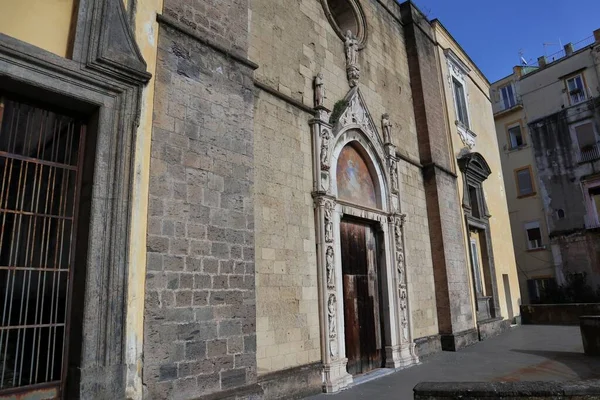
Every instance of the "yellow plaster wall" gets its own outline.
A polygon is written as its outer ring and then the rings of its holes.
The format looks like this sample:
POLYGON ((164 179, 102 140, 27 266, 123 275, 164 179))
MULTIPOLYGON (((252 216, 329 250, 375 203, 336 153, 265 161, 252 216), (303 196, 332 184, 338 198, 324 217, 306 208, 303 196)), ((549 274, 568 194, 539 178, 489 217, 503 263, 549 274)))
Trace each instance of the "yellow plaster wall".
MULTIPOLYGON (((490 227, 499 300, 502 316, 506 318, 509 314, 507 308, 502 274, 508 274, 512 301, 513 315, 519 315, 520 294, 518 289, 519 285, 511 232, 511 227, 504 184, 504 179, 492 110, 489 84, 456 43, 439 24, 434 24, 442 70, 444 75, 443 84, 448 112, 451 141, 455 158, 459 157, 465 146, 459 136, 454 122, 456 117, 454 100, 452 90, 448 82, 449 73, 443 49, 451 48, 471 70, 467 79, 468 104, 470 117, 471 128, 477 135, 475 147, 470 151, 478 152, 484 157, 492 171, 490 175, 483 185, 487 207, 491 215, 490 221, 490 227)), ((463 180, 459 171, 458 176, 459 204, 462 204, 463 188, 463 180)), ((463 228, 465 235, 465 246, 469 243, 464 221, 463 228)), ((457 164, 455 170, 460 171, 457 164)))
MULTIPOLYGON (((309 121, 311 116, 261 91, 255 107, 255 182, 257 330, 257 362, 259 374, 320 360, 319 321, 314 213, 312 198, 312 153, 309 121)), ((255 79, 309 106, 313 106, 313 77, 323 72, 327 97, 324 105, 330 109, 349 92, 343 43, 328 22, 319 0, 301 0, 290 2, 278 2, 270 0, 251 0, 249 58, 260 66, 255 72, 255 79)), ((393 141, 402 153, 418 158, 418 151, 406 53, 401 26, 376 0, 360 0, 367 19, 369 34, 367 45, 358 55, 361 69, 360 87, 378 130, 382 114, 388 112, 394 125, 393 141)), ((417 168, 401 162, 399 168, 402 210, 408 215, 406 244, 408 273, 415 338, 438 333, 431 257, 422 176, 417 168)))
MULTIPOLYGON (((154 97, 154 76, 143 89, 142 98, 140 124, 136 133, 133 186, 132 190, 131 239, 129 257, 126 329, 127 399, 134 400, 142 400, 142 367, 144 299, 146 264, 146 241, 150 154, 154 97)), ((136 41, 147 64, 147 71, 155 76, 156 66, 158 35, 159 30, 156 20, 156 14, 162 11, 162 0, 138 0, 135 18, 135 35, 136 41)))
MULTIPOLYGON (((495 118, 496 131, 505 181, 505 187, 511 223, 514 249, 518 270, 521 292, 521 300, 523 305, 529 303, 529 298, 527 290, 527 279, 532 279, 540 277, 554 276, 553 258, 551 253, 545 214, 542 201, 542 195, 539 189, 535 162, 531 140, 527 124, 527 119, 522 109, 517 109, 507 113, 498 114, 495 118), (536 192, 534 196, 519 198, 516 184, 515 169, 530 165, 536 192), (539 220, 543 244, 548 247, 543 250, 528 251, 525 228, 525 223, 539 220), (521 127, 526 145, 518 149, 509 149, 507 126, 511 126, 515 121, 521 121, 521 127)), ((500 87, 516 77, 512 76, 492 84, 492 90, 500 87)))
POLYGON ((70 36, 71 22, 73 14, 74 0, 0 0, 0 32, 64 57, 70 52, 70 36))

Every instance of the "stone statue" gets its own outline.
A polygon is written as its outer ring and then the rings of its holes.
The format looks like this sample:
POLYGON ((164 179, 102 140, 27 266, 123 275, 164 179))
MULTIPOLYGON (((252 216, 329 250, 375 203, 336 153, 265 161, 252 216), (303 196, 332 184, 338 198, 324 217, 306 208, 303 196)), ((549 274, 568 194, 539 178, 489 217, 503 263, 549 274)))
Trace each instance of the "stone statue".
POLYGON ((329 147, 331 136, 329 130, 323 129, 321 133, 321 146, 320 155, 321 169, 325 170, 329 170, 330 166, 329 161, 329 147))
POLYGON ((335 288, 335 281, 334 260, 334 256, 333 247, 329 245, 326 251, 326 265, 327 283, 327 287, 331 289, 335 288))
POLYGON ((336 299, 335 294, 330 294, 327 307, 329 327, 329 334, 330 338, 335 338, 337 333, 336 320, 336 299))
POLYGON ((333 205, 328 200, 325 204, 325 240, 328 244, 329 243, 333 242, 333 205))
POLYGON ((408 331, 407 308, 407 299, 406 290, 402 289, 400 295, 400 302, 401 318, 402 334, 404 341, 408 340, 408 331))
POLYGON ((382 128, 384 140, 384 143, 391 143, 391 131, 392 125, 389 119, 389 114, 385 113, 382 117, 382 128))
POLYGON ((314 81, 314 103, 315 107, 323 107, 325 98, 326 98, 323 78, 323 74, 322 73, 318 73, 314 81))
POLYGON ((348 65, 357 65, 358 42, 350 30, 347 30, 345 37, 345 41, 346 59, 348 65))
POLYGON ((349 29, 346 33, 344 43, 346 58, 346 67, 348 80, 351 87, 355 87, 358 83, 360 76, 360 69, 358 63, 358 41, 349 29))
POLYGON ((390 159, 390 172, 392 187, 392 192, 396 194, 399 190, 398 185, 398 180, 397 165, 396 161, 392 159, 391 161, 390 159))

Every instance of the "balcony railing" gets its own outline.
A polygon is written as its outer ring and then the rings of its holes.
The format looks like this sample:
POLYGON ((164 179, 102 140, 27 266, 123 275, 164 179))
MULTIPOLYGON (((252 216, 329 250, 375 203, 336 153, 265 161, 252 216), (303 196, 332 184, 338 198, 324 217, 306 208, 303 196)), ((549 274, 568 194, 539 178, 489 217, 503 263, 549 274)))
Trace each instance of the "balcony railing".
POLYGON ((521 96, 517 95, 512 99, 507 103, 507 101, 506 103, 502 97, 501 99, 493 104, 493 113, 496 114, 501 113, 505 111, 511 110, 517 107, 522 106, 522 101, 521 96))
POLYGON ((581 148, 578 157, 578 162, 581 163, 590 162, 595 160, 600 159, 600 147, 597 142, 596 144, 587 146, 581 148))

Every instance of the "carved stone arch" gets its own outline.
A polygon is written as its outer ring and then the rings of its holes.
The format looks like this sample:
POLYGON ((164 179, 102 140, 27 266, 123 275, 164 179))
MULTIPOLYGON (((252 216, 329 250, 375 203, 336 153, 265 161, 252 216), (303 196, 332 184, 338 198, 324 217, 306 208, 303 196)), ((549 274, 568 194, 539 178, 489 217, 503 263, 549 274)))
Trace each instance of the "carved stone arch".
POLYGON ((347 94, 341 102, 338 102, 341 106, 336 115, 335 109, 331 117, 331 121, 333 125, 333 133, 335 139, 346 130, 351 129, 358 129, 362 131, 381 159, 385 159, 383 143, 383 140, 369 111, 365 100, 359 88, 354 86, 347 94))
POLYGON ((337 136, 335 144, 331 153, 331 166, 330 173, 332 178, 331 189, 331 193, 334 197, 338 198, 338 183, 336 178, 338 165, 338 159, 343 149, 347 146, 352 146, 362 157, 366 164, 372 178, 375 184, 375 188, 377 199, 377 208, 384 211, 388 210, 388 199, 387 195, 389 192, 386 176, 385 161, 377 152, 364 133, 359 128, 350 128, 343 131, 337 136))

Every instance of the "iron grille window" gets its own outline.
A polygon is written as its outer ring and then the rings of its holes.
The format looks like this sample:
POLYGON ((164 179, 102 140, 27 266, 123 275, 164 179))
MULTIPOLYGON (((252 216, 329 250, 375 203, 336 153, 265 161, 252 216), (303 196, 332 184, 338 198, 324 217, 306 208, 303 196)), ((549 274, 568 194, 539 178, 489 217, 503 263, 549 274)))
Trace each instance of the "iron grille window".
POLYGON ((69 321, 69 308, 71 293, 79 185, 85 127, 74 118, 2 97, 0 92, 0 218, 2 222, 0 230, 0 394, 7 389, 21 388, 25 392, 30 385, 44 386, 58 397, 64 377, 69 321))

